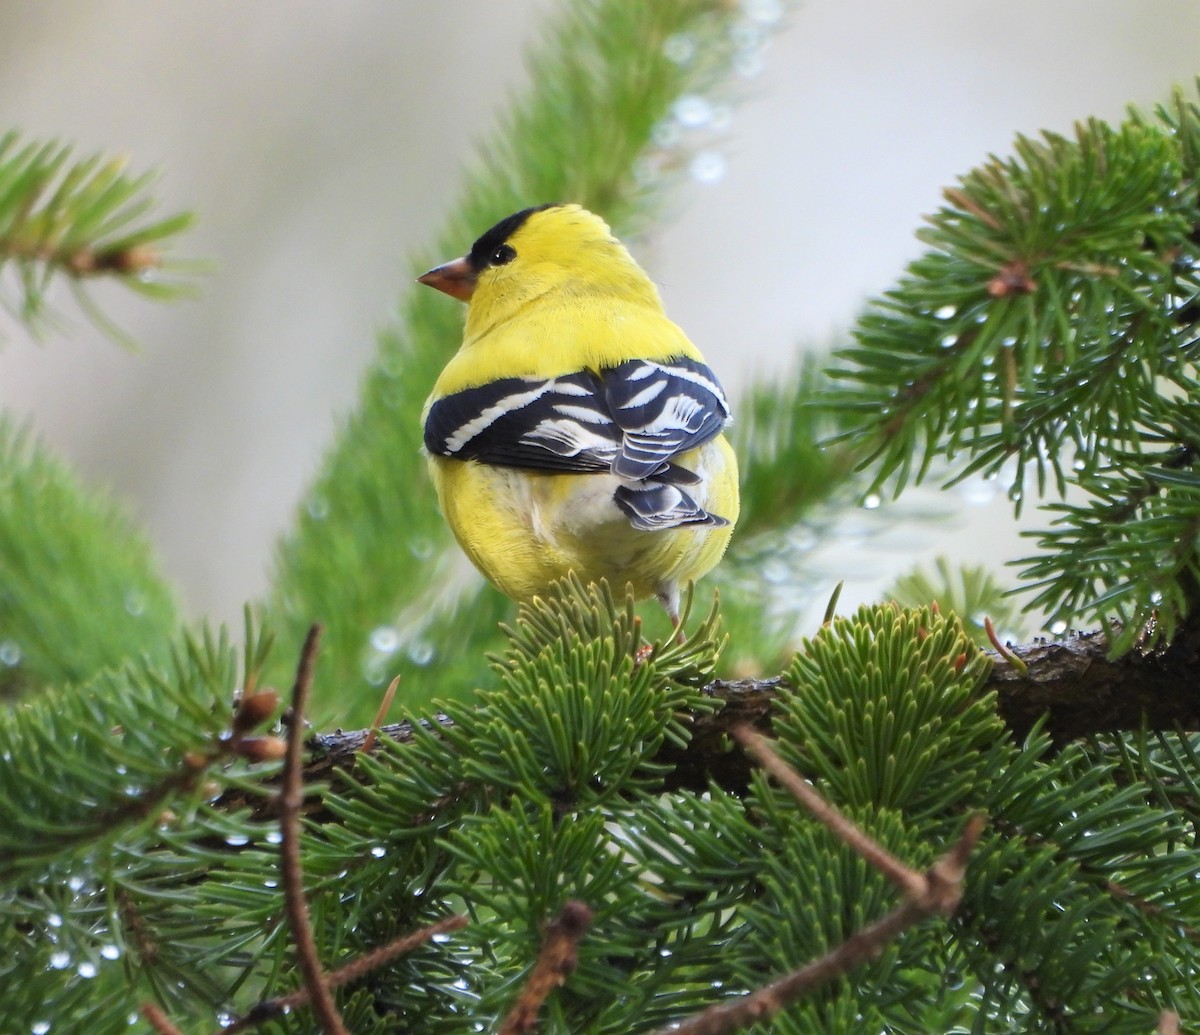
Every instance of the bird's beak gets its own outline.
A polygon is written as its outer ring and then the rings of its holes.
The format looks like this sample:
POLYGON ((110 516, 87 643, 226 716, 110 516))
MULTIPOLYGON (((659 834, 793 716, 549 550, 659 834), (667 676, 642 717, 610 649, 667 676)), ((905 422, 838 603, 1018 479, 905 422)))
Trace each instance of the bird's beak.
POLYGON ((476 285, 476 273, 466 257, 461 257, 436 267, 417 278, 418 283, 424 284, 465 302, 470 301, 476 285))

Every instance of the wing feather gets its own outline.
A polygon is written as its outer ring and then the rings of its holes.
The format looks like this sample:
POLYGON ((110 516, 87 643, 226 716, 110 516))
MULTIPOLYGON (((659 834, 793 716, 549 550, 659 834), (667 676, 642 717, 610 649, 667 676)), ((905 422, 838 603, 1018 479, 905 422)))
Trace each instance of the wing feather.
POLYGON ((613 472, 625 482, 616 491, 614 501, 637 529, 652 530, 691 524, 724 525, 724 519, 708 514, 683 487, 699 483, 699 476, 674 462, 678 457, 717 436, 729 421, 729 407, 720 384, 707 365, 685 357, 663 362, 633 360, 595 374, 587 370, 549 379, 507 378, 445 396, 431 405, 425 423, 425 446, 431 454, 498 465, 561 473, 613 472))

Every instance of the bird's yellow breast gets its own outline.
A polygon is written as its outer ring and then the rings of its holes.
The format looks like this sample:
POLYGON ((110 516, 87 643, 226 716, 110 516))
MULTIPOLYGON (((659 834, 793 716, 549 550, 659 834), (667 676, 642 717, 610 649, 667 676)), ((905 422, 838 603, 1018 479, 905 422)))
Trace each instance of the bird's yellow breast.
POLYGON ((629 582, 637 596, 661 595, 688 580, 699 579, 717 563, 727 547, 738 512, 737 466, 733 451, 722 435, 679 458, 680 464, 702 476, 693 491, 697 504, 730 523, 719 527, 694 525, 651 531, 635 530, 612 498, 620 480, 609 474, 551 474, 432 456, 430 465, 442 510, 458 542, 477 567, 506 595, 522 600, 544 592, 571 570, 587 582, 605 579, 618 590, 629 582))

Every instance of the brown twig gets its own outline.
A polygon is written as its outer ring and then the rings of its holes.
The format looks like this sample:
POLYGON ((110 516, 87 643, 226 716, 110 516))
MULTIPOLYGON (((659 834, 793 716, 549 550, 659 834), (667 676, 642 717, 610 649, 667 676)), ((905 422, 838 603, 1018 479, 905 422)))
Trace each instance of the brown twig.
POLYGON ((1156 1030, 1159 1035, 1181 1035, 1182 1031, 1178 1014, 1170 1010, 1165 1010, 1160 1016, 1156 1030))
POLYGON ((835 835, 896 885, 909 898, 916 900, 926 893, 926 878, 919 872, 908 867, 862 831, 851 821, 832 806, 805 780, 785 763, 762 735, 743 725, 735 728, 731 734, 758 762, 816 818, 835 835))
MULTIPOLYGON (((331 990, 352 982, 404 955, 435 937, 465 927, 468 922, 466 916, 455 914, 416 931, 396 938, 384 945, 361 956, 342 967, 325 975, 325 982, 331 990)), ((248 1030, 285 1012, 308 1005, 312 999, 309 987, 302 987, 294 992, 259 1002, 242 1017, 220 1029, 219 1035, 233 1035, 248 1030)))
POLYGON ((300 812, 303 801, 302 763, 303 737, 303 717, 322 627, 314 624, 308 631, 302 650, 294 686, 283 776, 283 786, 279 795, 281 834, 281 868, 285 897, 286 912, 304 984, 310 995, 314 1013, 326 1035, 348 1035, 338 1011, 318 957, 303 886, 303 874, 299 850, 300 812))
POLYGON ((537 1028, 537 1015, 550 992, 562 985, 577 964, 578 946, 592 919, 592 912, 586 904, 577 900, 568 900, 556 918, 548 925, 538 957, 515 1005, 504 1019, 498 1031, 498 1035, 525 1035, 537 1028))
POLYGON ((770 1018, 811 990, 878 956, 885 945, 917 922, 935 913, 950 914, 958 904, 967 862, 983 828, 982 816, 970 818, 957 843, 923 875, 904 867, 826 802, 776 755, 762 737, 743 727, 733 733, 751 753, 834 833, 903 888, 909 899, 875 923, 855 933, 819 959, 764 986, 747 996, 716 1005, 653 1035, 725 1035, 770 1018), (896 865, 913 877, 896 878, 896 865))
POLYGON ((143 1002, 140 1007, 140 1011, 143 1017, 159 1035, 182 1035, 179 1030, 156 1004, 151 1002, 143 1002))

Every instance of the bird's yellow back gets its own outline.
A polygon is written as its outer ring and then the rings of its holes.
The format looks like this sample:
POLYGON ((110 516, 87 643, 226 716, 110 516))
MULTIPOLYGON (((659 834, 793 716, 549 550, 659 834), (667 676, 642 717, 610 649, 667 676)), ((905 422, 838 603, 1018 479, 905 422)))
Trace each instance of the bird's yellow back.
POLYGON ((482 269, 470 300, 462 345, 435 385, 435 394, 446 394, 502 377, 549 377, 567 370, 608 368, 630 359, 665 359, 677 356, 700 360, 700 354, 681 329, 665 315, 657 288, 601 219, 577 205, 562 205, 535 212, 508 239, 517 256, 508 264, 482 269))

